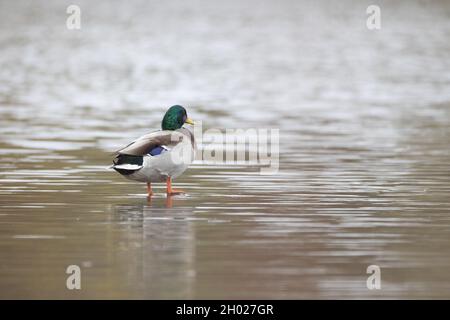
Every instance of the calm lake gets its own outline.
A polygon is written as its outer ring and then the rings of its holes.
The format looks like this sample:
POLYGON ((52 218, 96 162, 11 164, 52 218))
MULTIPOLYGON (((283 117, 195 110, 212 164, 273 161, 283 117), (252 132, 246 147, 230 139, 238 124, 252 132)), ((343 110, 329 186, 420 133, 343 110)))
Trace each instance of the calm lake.
POLYGON ((81 30, 66 28, 69 1, 0 1, 0 298, 115 299, 188 299, 413 298, 450 298, 450 3, 446 1, 377 1, 381 9, 381 30, 366 28, 366 9, 373 1, 188 1, 75 1, 81 10, 81 30), (280 129, 279 171, 272 175, 261 175, 258 166, 196 162, 174 184, 187 194, 166 198, 164 184, 154 184, 156 194, 149 203, 144 184, 131 181, 108 169, 112 152, 141 135, 159 129, 164 110, 175 103, 186 107, 190 117, 203 123, 204 129, 280 129), (81 290, 66 289, 66 267, 77 264, 81 270, 81 290), (381 269, 381 290, 369 290, 366 284, 370 264, 381 269))

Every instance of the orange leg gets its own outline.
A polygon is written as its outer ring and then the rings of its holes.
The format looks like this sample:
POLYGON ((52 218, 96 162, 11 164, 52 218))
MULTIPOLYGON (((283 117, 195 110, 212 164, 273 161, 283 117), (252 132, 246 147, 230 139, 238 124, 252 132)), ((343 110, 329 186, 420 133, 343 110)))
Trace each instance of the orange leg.
POLYGON ((151 187, 151 183, 149 182, 147 182, 147 193, 149 197, 153 195, 153 192, 151 187))
POLYGON ((172 189, 171 177, 168 177, 166 182, 167 188, 167 193, 168 195, 172 195, 184 193, 184 191, 182 190, 176 189, 172 189))

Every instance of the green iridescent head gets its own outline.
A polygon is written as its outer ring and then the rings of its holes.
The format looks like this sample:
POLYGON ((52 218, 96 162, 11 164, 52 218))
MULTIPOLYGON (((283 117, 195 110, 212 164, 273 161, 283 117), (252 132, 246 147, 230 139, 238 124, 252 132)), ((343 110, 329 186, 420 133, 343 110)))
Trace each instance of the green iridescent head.
POLYGON ((162 121, 162 130, 176 130, 182 127, 184 123, 191 124, 193 125, 195 123, 190 119, 188 118, 187 113, 185 108, 179 105, 175 105, 171 107, 170 107, 165 114, 162 121))

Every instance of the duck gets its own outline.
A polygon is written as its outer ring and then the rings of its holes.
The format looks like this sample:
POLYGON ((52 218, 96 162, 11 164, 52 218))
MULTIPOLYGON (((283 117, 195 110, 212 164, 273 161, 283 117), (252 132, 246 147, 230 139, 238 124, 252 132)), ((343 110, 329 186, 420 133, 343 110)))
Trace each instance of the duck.
POLYGON ((187 128, 184 127, 185 124, 194 125, 194 121, 188 117, 186 109, 180 105, 173 105, 166 112, 161 123, 161 130, 155 131, 144 135, 138 138, 119 150, 115 151, 114 155, 113 164, 111 168, 127 179, 140 182, 145 182, 147 185, 147 194, 150 198, 153 194, 152 187, 152 183, 162 182, 166 182, 166 192, 168 196, 185 193, 184 191, 172 188, 172 181, 183 174, 192 162, 194 158, 196 147, 193 133, 187 128))

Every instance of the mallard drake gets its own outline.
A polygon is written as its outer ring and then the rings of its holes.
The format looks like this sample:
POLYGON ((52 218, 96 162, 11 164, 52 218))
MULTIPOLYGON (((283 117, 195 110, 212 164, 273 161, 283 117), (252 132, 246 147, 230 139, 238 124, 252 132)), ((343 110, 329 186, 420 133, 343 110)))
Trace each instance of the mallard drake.
POLYGON ((172 189, 172 180, 184 173, 188 166, 192 161, 194 156, 195 146, 194 136, 191 131, 183 127, 184 124, 194 125, 193 121, 189 119, 185 108, 179 105, 174 105, 168 109, 164 116, 161 124, 162 130, 156 131, 142 136, 135 140, 125 147, 115 152, 112 168, 123 176, 128 179, 147 183, 147 192, 150 197, 153 194, 151 186, 151 182, 166 182, 168 196, 184 192, 180 190, 172 189))

